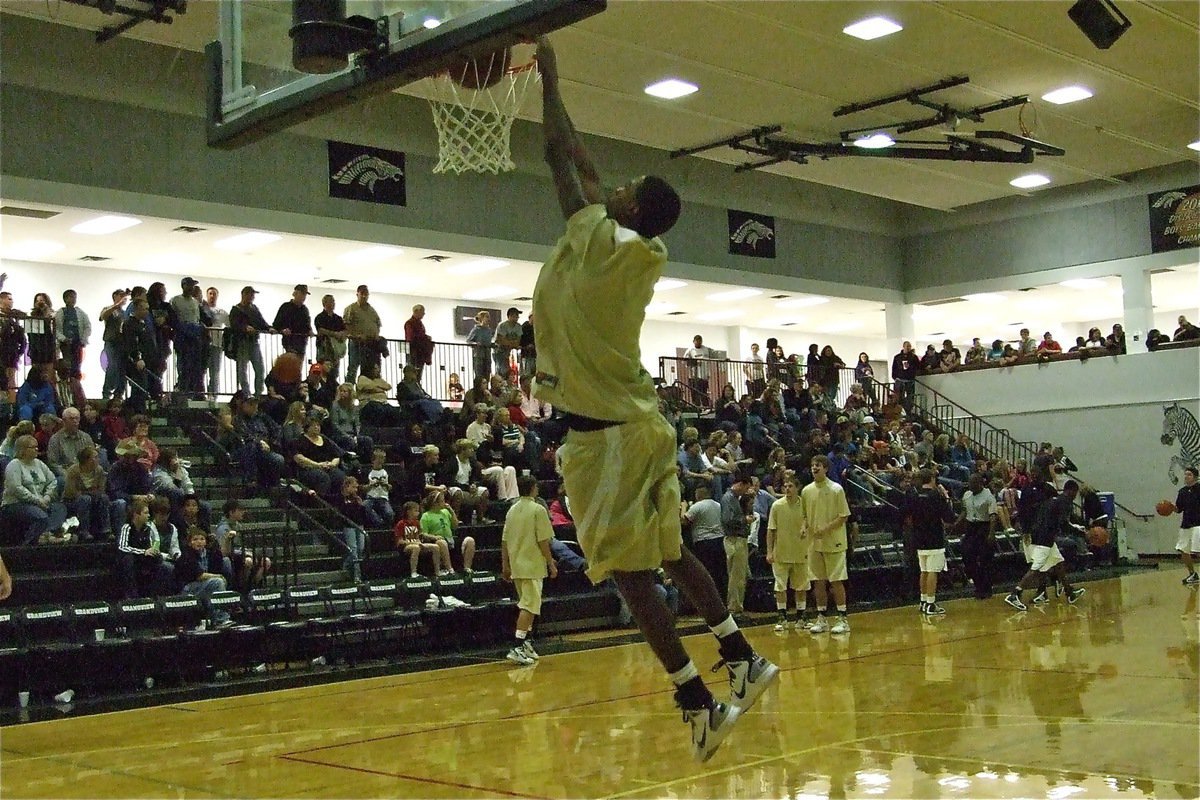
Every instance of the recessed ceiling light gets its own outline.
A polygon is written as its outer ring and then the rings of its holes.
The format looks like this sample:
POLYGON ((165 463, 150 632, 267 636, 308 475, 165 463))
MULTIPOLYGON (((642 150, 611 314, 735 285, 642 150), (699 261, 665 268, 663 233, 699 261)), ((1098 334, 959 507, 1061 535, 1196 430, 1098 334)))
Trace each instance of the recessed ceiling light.
POLYGON ((964 299, 971 302, 1001 302, 1005 300, 1005 295, 998 293, 974 293, 962 295, 964 299))
POLYGON ((692 94, 698 90, 697 86, 688 82, 672 78, 660 81, 650 85, 646 86, 644 90, 646 94, 664 99, 675 99, 692 94))
POLYGON ((2 249, 6 258, 22 260, 23 259, 40 259, 65 249, 65 244, 48 240, 26 240, 12 245, 7 245, 2 249))
POLYGON ((447 274, 466 275, 478 274, 498 269, 509 266, 510 262, 501 259, 489 258, 479 258, 470 260, 447 268, 447 274))
POLYGON ((1104 288, 1106 285, 1106 281, 1102 279, 1090 278, 1092 279, 1085 278, 1081 279, 1071 279, 1060 282, 1060 285, 1068 288, 1081 289, 1093 289, 1104 288))
POLYGON ((442 23, 438 18, 430 17, 425 19, 423 23, 423 27, 427 29, 431 29, 439 27, 442 23))
POLYGON ((463 299, 472 300, 484 300, 507 296, 511 296, 517 293, 517 289, 507 286, 490 286, 466 292, 462 295, 463 299))
POLYGON ((1053 104, 1060 105, 1075 102, 1093 97, 1093 94, 1090 90, 1080 86, 1068 86, 1047 93, 1042 96, 1042 99, 1053 104))
POLYGON ((258 231, 253 231, 230 237, 214 242, 214 246, 220 249, 244 253, 281 239, 280 235, 258 231))
POLYGON ((382 245, 378 245, 358 249, 347 252, 338 257, 338 261, 345 263, 366 264, 382 261, 402 255, 404 251, 400 248, 382 245))
POLYGON ((1189 144, 1188 148, 1195 150, 1200 151, 1200 140, 1189 144))
POLYGON ((1035 173, 1018 177, 1009 182, 1011 185, 1017 188, 1027 189, 1034 188, 1046 185, 1050 183, 1050 179, 1043 175, 1035 173))
POLYGON ((859 138, 853 141, 854 146, 865 149, 880 149, 892 146, 896 143, 890 136, 882 133, 877 133, 872 135, 859 138))
POLYGON ((776 303, 776 308, 801 308, 814 306, 824 304, 830 302, 829 298, 818 296, 807 296, 786 299, 776 303))
POLYGON ((136 218, 116 215, 104 215, 73 226, 70 230, 74 233, 93 235, 105 235, 120 231, 141 224, 141 220, 136 218))
POLYGON ((719 302, 739 300, 744 299, 762 294, 761 290, 749 288, 742 288, 710 294, 706 296, 707 300, 719 302))
POLYGON ((843 28, 843 33, 864 40, 872 40, 895 33, 903 29, 902 26, 887 18, 875 16, 859 21, 843 28))
POLYGON ((652 302, 645 307, 645 314, 657 315, 668 314, 676 309, 676 305, 671 303, 661 302, 652 302))
POLYGON ((706 321, 716 321, 741 317, 744 313, 742 309, 725 309, 723 310, 709 312, 698 316, 698 319, 706 321))
POLYGON ((663 278, 658 280, 654 286, 654 291, 657 292, 669 291, 675 289, 684 287, 688 285, 686 282, 675 279, 663 278))

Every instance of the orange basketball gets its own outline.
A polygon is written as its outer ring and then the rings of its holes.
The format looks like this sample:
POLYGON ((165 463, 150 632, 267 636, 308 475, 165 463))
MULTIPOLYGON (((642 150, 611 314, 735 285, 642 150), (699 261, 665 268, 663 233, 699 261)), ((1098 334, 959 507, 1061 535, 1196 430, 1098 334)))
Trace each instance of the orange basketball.
POLYGON ((1175 513, 1176 509, 1175 505, 1169 500, 1162 500, 1157 503, 1156 508, 1157 513, 1161 516, 1169 516, 1174 513, 1175 513))
POLYGON ((511 48, 504 48, 479 59, 465 59, 451 65, 448 71, 452 80, 467 89, 478 90, 492 87, 500 81, 508 69, 511 62, 512 53, 511 48))
POLYGON ((1109 532, 1105 527, 1097 525, 1088 529, 1086 536, 1091 547, 1099 548, 1107 546, 1110 540, 1109 532))

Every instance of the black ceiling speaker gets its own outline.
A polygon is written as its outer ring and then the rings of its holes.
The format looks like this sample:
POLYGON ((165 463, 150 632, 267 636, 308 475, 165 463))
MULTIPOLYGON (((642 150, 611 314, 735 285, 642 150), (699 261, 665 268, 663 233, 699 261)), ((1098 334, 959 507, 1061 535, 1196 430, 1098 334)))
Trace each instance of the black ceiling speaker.
POLYGON ((1133 24, 1119 11, 1111 0, 1079 0, 1068 10, 1068 15, 1075 24, 1092 42, 1098 49, 1109 49, 1133 24))

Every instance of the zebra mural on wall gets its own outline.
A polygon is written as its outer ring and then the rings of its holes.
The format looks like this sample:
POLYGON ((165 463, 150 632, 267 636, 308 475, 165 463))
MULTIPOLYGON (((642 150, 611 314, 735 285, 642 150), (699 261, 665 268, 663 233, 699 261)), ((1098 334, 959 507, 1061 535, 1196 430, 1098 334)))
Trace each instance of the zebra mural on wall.
POLYGON ((1160 440, 1163 445, 1171 446, 1177 437, 1179 441, 1180 453, 1171 457, 1168 470, 1169 478, 1173 485, 1178 483, 1177 467, 1184 468, 1200 464, 1200 425, 1192 412, 1176 403, 1164 407, 1164 418, 1162 434, 1160 440))

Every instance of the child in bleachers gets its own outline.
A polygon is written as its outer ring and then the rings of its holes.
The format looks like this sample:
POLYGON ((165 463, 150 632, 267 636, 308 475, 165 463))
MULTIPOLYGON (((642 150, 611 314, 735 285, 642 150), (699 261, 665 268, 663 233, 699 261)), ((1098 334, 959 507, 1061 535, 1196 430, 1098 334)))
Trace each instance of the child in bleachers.
POLYGON ((371 469, 367 475, 367 490, 364 504, 368 511, 368 520, 373 513, 380 528, 390 526, 395 520, 395 514, 390 502, 391 481, 389 474, 384 466, 387 453, 381 449, 374 449, 372 453, 371 469))

